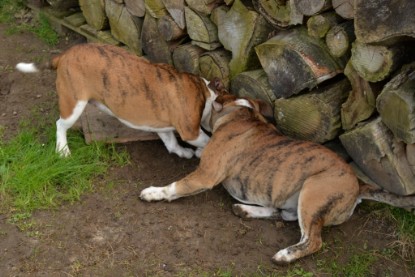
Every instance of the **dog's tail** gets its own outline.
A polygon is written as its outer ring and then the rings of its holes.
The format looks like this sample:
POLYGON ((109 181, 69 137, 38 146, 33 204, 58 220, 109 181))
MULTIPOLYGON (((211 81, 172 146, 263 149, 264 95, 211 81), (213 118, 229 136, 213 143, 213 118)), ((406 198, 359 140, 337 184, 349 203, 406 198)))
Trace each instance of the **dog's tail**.
POLYGON ((405 208, 406 209, 415 212, 415 195, 406 196, 402 196, 391 193, 386 191, 381 188, 367 183, 360 184, 360 193, 359 198, 362 199, 373 200, 379 202, 385 203, 395 207, 405 208))
POLYGON ((36 73, 42 71, 46 69, 56 69, 62 56, 62 54, 61 54, 54 57, 49 61, 43 64, 28 63, 24 63, 22 62, 17 64, 16 67, 17 70, 24 73, 36 73))

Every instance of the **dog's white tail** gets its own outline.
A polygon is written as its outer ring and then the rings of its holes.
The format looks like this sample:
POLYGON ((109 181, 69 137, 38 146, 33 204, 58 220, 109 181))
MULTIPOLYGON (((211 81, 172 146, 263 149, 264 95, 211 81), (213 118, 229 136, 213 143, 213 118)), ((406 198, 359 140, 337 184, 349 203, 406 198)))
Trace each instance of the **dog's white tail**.
POLYGON ((24 73, 34 73, 39 72, 39 70, 34 63, 19 63, 16 65, 16 69, 24 73))

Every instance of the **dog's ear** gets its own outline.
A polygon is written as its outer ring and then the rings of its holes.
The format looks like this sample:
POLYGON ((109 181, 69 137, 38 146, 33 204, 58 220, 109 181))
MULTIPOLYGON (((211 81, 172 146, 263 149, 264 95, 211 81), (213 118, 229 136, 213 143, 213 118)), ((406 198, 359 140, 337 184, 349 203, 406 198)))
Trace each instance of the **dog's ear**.
POLYGON ((217 112, 220 112, 223 108, 223 104, 220 103, 216 101, 214 101, 212 105, 214 110, 217 112))
POLYGON ((267 118, 273 118, 274 116, 274 112, 272 107, 271 104, 263 100, 259 99, 257 99, 253 100, 257 103, 259 110, 260 113, 267 118))
POLYGON ((228 92, 225 87, 221 79, 217 77, 215 77, 209 82, 208 87, 211 89, 218 95, 221 95, 228 94, 228 92))

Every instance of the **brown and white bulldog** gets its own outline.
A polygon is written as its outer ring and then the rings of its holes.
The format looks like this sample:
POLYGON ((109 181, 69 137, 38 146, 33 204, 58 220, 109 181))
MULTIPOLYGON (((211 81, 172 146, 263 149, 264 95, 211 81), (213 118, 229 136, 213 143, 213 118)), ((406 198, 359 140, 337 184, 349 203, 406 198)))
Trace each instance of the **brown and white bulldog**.
POLYGON ((274 255, 272 260, 279 264, 289 263, 319 250, 322 245, 321 231, 323 226, 341 224, 351 216, 356 205, 363 199, 370 199, 383 202, 400 207, 415 207, 415 196, 407 197, 397 196, 366 184, 360 185, 356 176, 350 166, 336 154, 330 150, 316 143, 297 140, 281 135, 274 126, 266 122, 263 116, 273 111, 268 109, 259 102, 251 100, 237 99, 233 96, 219 96, 214 103, 211 123, 213 134, 202 154, 200 164, 196 170, 182 179, 164 187, 150 187, 143 190, 140 195, 141 199, 148 201, 166 200, 170 201, 178 198, 195 194, 211 188, 221 183, 231 195, 244 204, 233 204, 233 213, 246 218, 262 218, 273 217, 279 214, 285 220, 298 220, 301 231, 301 240, 296 244, 281 250, 274 255))
MULTIPOLYGON (((200 127, 210 132, 209 122, 212 104, 216 96, 215 92, 207 86, 209 82, 193 74, 177 72, 172 66, 165 64, 154 64, 119 47, 101 44, 89 43, 73 46, 68 50, 52 59, 50 65, 44 66, 57 70, 56 88, 59 99, 60 119, 56 122, 57 128, 57 138, 56 151, 67 157, 70 153, 67 143, 66 131, 76 122, 89 102, 96 105, 102 110, 116 117, 123 123, 132 128, 145 131, 156 132, 164 143, 168 151, 181 157, 190 158, 195 154, 191 148, 184 148, 179 145, 174 134, 176 129, 182 140, 197 147, 196 153, 198 157, 209 138, 200 127)), ((15 66, 19 71, 30 73, 39 71, 38 67, 32 63, 20 63, 15 66)))

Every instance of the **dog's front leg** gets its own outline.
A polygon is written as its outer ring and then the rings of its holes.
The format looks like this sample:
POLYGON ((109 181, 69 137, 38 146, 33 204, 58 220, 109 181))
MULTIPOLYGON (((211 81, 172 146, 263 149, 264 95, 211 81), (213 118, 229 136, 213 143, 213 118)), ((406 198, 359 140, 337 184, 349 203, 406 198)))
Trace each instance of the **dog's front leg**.
POLYGON ((208 174, 204 171, 199 168, 187 176, 180 180, 172 183, 170 185, 162 187, 154 187, 152 186, 145 189, 141 192, 140 197, 142 200, 149 201, 157 201, 164 200, 171 201, 181 197, 187 196, 199 193, 208 189, 212 188, 216 185, 220 183, 220 178, 214 174, 208 174))
POLYGON ((183 157, 188 159, 192 158, 194 154, 193 150, 189 148, 185 148, 179 145, 173 131, 169 132, 159 132, 157 133, 160 138, 163 142, 169 153, 174 153, 178 155, 179 157, 183 157))
POLYGON ((197 147, 196 151, 195 152, 196 157, 200 158, 203 150, 210 138, 201 128, 199 131, 199 134, 197 138, 193 140, 187 140, 186 142, 192 145, 197 147))
POLYGON ((140 193, 140 197, 141 199, 149 202, 151 201, 155 201, 166 200, 171 201, 178 198, 176 192, 176 182, 174 182, 169 185, 162 187, 157 187, 151 186, 145 189, 140 193))

